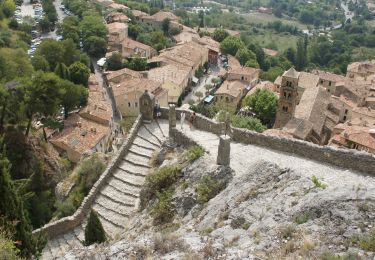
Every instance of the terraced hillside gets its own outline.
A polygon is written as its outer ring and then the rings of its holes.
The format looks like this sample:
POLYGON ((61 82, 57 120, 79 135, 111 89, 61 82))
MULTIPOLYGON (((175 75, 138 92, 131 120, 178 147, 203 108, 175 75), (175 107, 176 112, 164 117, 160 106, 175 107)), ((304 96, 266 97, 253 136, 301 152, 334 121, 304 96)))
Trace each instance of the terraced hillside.
MULTIPOLYGON (((168 126, 166 122, 154 123, 142 125, 139 130, 128 152, 105 186, 95 200, 92 206, 97 212, 109 239, 113 239, 121 235, 125 228, 127 222, 130 217, 137 209, 139 201, 139 194, 145 178, 150 168, 149 164, 152 154, 161 147, 162 143, 166 138, 168 126)), ((53 239, 48 242, 42 253, 42 259, 50 259, 63 258, 64 254, 71 249, 83 247, 85 222, 73 230, 53 239)))

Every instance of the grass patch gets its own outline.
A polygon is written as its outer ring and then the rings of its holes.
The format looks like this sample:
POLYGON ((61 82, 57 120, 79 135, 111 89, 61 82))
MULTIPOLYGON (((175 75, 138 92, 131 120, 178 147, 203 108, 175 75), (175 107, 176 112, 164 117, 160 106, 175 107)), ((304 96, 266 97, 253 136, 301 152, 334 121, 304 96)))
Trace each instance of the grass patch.
POLYGON ((360 247, 362 250, 375 252, 375 229, 372 229, 370 233, 368 234, 359 235, 355 235, 351 238, 351 242, 356 245, 360 247))
POLYGON ((309 214, 305 213, 298 215, 294 218, 294 222, 299 225, 302 224, 306 223, 309 219, 309 214))
POLYGON ((312 178, 311 179, 314 184, 316 188, 320 188, 324 189, 327 188, 327 185, 322 183, 316 176, 312 176, 312 178))
POLYGON ((221 190, 220 183, 209 176, 203 176, 200 180, 198 184, 196 189, 198 202, 202 203, 206 203, 207 202, 212 198, 216 196, 220 191, 221 190))
POLYGON ((322 253, 319 258, 321 260, 342 260, 359 259, 354 256, 346 255, 342 256, 338 256, 333 253, 329 251, 326 251, 322 253))
POLYGON ((173 219, 174 215, 173 208, 171 204, 172 197, 173 193, 173 190, 168 189, 170 190, 165 189, 160 192, 158 190, 156 193, 157 200, 152 208, 151 212, 151 216, 152 216, 154 220, 154 224, 161 224, 170 222, 173 219))
POLYGON ((192 162, 204 155, 204 151, 203 148, 197 145, 193 145, 189 147, 185 153, 185 158, 190 162, 192 162))
POLYGON ((291 224, 289 225, 284 226, 279 229, 279 233, 280 237, 284 239, 291 238, 295 232, 296 230, 296 229, 294 225, 291 224))
POLYGON ((151 200, 157 193, 169 188, 175 183, 179 180, 181 171, 180 167, 173 165, 170 165, 161 167, 157 170, 150 174, 146 178, 146 183, 144 187, 141 192, 141 201, 140 205, 142 210, 146 206, 147 202, 151 200))

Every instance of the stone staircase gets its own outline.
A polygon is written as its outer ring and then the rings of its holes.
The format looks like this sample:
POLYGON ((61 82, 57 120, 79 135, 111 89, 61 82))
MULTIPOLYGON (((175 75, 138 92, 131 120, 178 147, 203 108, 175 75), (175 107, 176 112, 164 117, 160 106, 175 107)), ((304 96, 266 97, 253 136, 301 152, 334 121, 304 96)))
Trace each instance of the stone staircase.
MULTIPOLYGON (((122 232, 124 232, 127 221, 132 214, 136 211, 138 207, 140 191, 150 168, 149 163, 153 153, 159 149, 168 134, 168 122, 162 120, 160 121, 142 125, 139 130, 127 154, 122 160, 118 167, 94 201, 92 208, 97 212, 109 239, 120 237, 122 232)), ((85 222, 73 230, 63 235, 57 237, 49 241, 43 250, 42 255, 42 259, 64 259, 64 256, 70 249, 83 247, 85 222)))

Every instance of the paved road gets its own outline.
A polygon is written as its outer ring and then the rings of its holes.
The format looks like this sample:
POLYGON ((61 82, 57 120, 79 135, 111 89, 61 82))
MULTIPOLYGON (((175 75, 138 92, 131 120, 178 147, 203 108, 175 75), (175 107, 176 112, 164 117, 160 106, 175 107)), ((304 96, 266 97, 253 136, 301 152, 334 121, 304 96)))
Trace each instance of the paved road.
POLYGON ((347 22, 349 19, 351 22, 354 16, 354 13, 350 11, 349 10, 348 4, 347 6, 345 3, 346 2, 341 1, 341 7, 344 11, 345 17, 347 22))

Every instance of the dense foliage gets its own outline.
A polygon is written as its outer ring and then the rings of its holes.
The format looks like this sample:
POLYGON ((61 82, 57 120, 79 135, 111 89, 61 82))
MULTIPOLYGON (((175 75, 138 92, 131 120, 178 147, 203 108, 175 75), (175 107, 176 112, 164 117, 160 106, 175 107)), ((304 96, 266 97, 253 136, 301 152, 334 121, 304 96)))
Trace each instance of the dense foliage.
POLYGON ((97 214, 94 210, 91 210, 86 227, 85 228, 85 245, 88 246, 95 243, 102 243, 106 241, 106 237, 104 229, 97 214))

